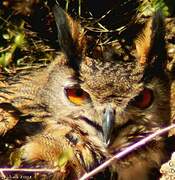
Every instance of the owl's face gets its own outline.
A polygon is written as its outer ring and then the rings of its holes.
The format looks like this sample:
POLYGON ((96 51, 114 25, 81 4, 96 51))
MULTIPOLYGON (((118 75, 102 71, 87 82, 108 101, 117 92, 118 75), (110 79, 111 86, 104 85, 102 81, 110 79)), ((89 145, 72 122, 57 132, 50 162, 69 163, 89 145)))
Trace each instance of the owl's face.
MULTIPOLYGON (((74 44, 66 46, 61 39, 60 44, 64 52, 52 70, 52 77, 50 77, 49 82, 42 92, 46 98, 50 108, 58 121, 63 121, 58 117, 69 117, 74 119, 74 123, 78 125, 81 129, 90 135, 98 137, 101 142, 110 153, 114 153, 120 149, 129 145, 149 133, 166 125, 169 121, 170 110, 169 105, 169 91, 168 80, 165 70, 164 72, 165 54, 163 36, 160 32, 161 26, 155 25, 156 20, 152 18, 148 23, 145 29, 136 42, 136 52, 135 59, 128 61, 112 58, 113 56, 101 56, 99 59, 91 58, 84 52, 86 50, 83 37, 81 42, 78 41, 82 35, 77 35, 77 39, 68 31, 69 35, 62 38, 73 36, 71 40, 74 44), (76 47, 73 51, 71 47, 76 47), (159 30, 159 33, 154 33, 159 30)), ((70 22, 68 27, 75 33, 74 26, 70 22)), ((61 25, 56 17, 58 29, 61 30, 61 25)), ((63 35, 63 32, 60 33, 59 38, 63 35)))
POLYGON ((105 146, 109 148, 111 152, 115 152, 122 147, 126 147, 140 138, 145 136, 146 134, 154 131, 166 125, 169 119, 169 93, 168 80, 164 71, 160 71, 156 75, 156 69, 153 68, 153 72, 149 72, 135 62, 125 62, 115 60, 111 63, 107 62, 105 63, 93 62, 93 67, 83 64, 82 67, 81 81, 82 79, 81 87, 83 91, 89 94, 89 102, 95 114, 90 113, 85 117, 91 121, 95 122, 102 128, 102 139, 105 146))
POLYGON ((125 147, 149 133, 166 125, 169 119, 169 89, 165 72, 163 70, 156 72, 156 68, 151 69, 154 71, 148 71, 143 67, 136 63, 136 61, 130 62, 119 61, 115 60, 110 62, 103 62, 86 57, 88 61, 92 61, 93 63, 88 64, 86 60, 81 64, 79 75, 71 68, 66 65, 57 68, 55 75, 51 77, 50 82, 52 85, 48 84, 47 88, 54 87, 49 95, 50 107, 53 105, 53 111, 56 117, 70 117, 74 119, 74 123, 78 125, 91 136, 97 136, 107 149, 112 153, 119 150, 120 148, 125 147))

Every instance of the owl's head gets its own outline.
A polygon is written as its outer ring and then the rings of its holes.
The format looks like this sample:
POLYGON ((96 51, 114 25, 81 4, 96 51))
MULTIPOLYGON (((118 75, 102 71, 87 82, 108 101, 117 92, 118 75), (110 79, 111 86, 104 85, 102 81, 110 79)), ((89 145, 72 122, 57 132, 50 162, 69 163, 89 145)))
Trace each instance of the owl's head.
POLYGON ((169 84, 165 69, 166 63, 166 53, 164 39, 164 29, 162 17, 159 12, 149 19, 142 31, 135 41, 135 55, 133 59, 125 60, 117 58, 115 46, 108 47, 101 50, 97 50, 96 56, 89 56, 86 50, 88 45, 85 31, 81 28, 79 23, 73 21, 59 6, 55 5, 53 10, 58 31, 58 40, 63 52, 50 68, 51 76, 48 84, 45 90, 47 89, 48 103, 57 117, 70 117, 74 119, 74 123, 90 134, 97 136, 103 141, 105 147, 110 148, 112 152, 119 148, 124 147, 148 133, 152 132, 166 125, 169 121, 169 84))

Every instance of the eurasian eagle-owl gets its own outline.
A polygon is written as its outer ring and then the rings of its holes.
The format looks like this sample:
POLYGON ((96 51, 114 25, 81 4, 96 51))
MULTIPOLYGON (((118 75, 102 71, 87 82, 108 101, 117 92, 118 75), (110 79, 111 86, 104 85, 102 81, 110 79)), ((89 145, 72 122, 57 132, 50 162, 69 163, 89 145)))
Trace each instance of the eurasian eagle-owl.
MULTIPOLYGON (((1 83, 0 92, 0 105, 1 111, 0 134, 6 134, 9 129, 13 129, 16 124, 20 124, 23 121, 33 122, 31 130, 36 134, 28 138, 27 142, 19 148, 21 159, 30 164, 40 161, 48 167, 58 167, 59 159, 67 150, 71 149, 72 155, 64 167, 64 168, 57 172, 56 178, 77 178, 100 164, 117 152, 134 143, 148 134, 169 124, 170 118, 170 90, 168 77, 165 70, 166 60, 166 52, 164 40, 164 27, 162 17, 159 12, 149 19, 145 27, 138 37, 135 42, 136 48, 135 59, 126 61, 115 56, 115 46, 101 50, 97 49, 94 56, 87 53, 87 41, 86 34, 80 24, 73 21, 57 4, 52 6, 58 31, 58 39, 62 51, 55 60, 55 61, 45 68, 40 68, 34 71, 20 73, 14 77, 9 77, 1 83), (35 122, 39 122, 43 125, 42 129, 38 133, 35 127, 35 122)), ((155 141, 132 153, 120 160, 113 163, 109 170, 115 174, 112 178, 117 178, 121 180, 145 179, 151 178, 151 171, 159 167, 161 163, 165 159, 164 144, 164 138, 162 137, 157 141, 155 141)))

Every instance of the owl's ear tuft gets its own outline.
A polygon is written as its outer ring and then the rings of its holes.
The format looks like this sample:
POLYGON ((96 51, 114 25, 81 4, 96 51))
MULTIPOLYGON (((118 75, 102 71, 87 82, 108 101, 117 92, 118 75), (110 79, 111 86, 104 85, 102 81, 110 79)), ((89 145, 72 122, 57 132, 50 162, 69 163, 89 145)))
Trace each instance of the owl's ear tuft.
POLYGON ((54 3, 52 6, 53 13, 54 15, 57 28, 58 36, 58 41, 61 48, 67 57, 69 65, 75 70, 77 71, 79 70, 79 66, 83 55, 84 55, 86 47, 86 42, 83 29, 81 27, 79 23, 75 21, 60 7, 58 3, 54 3))
POLYGON ((138 37, 135 42, 137 55, 139 63, 142 65, 155 65, 163 68, 166 63, 166 52, 164 36, 165 36, 164 21, 163 15, 162 15, 161 11, 157 11, 148 21, 146 24, 146 25, 142 32, 138 37))

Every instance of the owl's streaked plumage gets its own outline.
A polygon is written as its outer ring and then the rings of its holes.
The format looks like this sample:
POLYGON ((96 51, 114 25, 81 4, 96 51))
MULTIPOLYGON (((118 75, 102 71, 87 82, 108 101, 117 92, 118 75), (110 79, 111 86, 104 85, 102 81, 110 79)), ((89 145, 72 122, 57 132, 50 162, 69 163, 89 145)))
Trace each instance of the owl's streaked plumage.
MULTIPOLYGON (((36 70, 32 72, 23 72, 14 77, 5 79, 0 87, 0 106, 2 114, 1 123, 4 128, 0 128, 0 134, 4 134, 15 125, 27 121, 32 123, 31 131, 35 131, 35 122, 40 122, 43 126, 39 132, 34 133, 35 135, 28 138, 26 143, 20 149, 22 162, 31 164, 39 161, 47 167, 53 167, 58 166, 60 157, 64 155, 64 152, 70 149, 73 155, 56 176, 59 177, 65 177, 77 178, 100 164, 117 152, 139 140, 148 134, 169 124, 170 118, 170 90, 168 77, 165 70, 166 60, 166 53, 164 39, 164 28, 161 14, 158 12, 149 20, 144 29, 140 34, 135 42, 136 46, 136 52, 135 59, 126 61, 122 59, 117 59, 115 55, 115 47, 110 47, 105 50, 100 52, 101 56, 95 57, 89 56, 86 50, 86 35, 80 25, 72 20, 58 5, 53 5, 53 11, 58 30, 58 38, 62 51, 55 60, 49 67, 36 70), (8 119, 15 119, 14 125, 7 126, 8 119)), ((151 176, 151 170, 159 168, 166 155, 164 149, 164 137, 157 140, 132 153, 123 159, 114 163, 109 171, 114 172, 113 174, 121 180, 132 180, 139 176, 139 179, 149 179, 151 176)))

